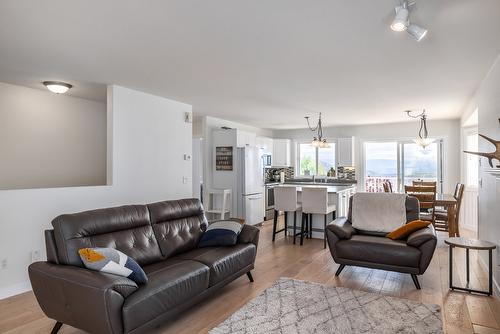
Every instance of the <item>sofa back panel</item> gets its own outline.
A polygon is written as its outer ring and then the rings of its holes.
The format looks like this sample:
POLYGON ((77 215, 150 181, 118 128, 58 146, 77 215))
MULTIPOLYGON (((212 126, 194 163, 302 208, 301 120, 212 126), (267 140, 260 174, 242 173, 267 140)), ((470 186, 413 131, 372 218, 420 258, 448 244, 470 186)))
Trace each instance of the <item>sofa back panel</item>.
POLYGON ((154 232, 158 241, 163 256, 168 257, 196 248, 201 237, 208 224, 204 214, 203 206, 198 199, 182 199, 180 200, 160 202, 147 205, 149 209, 154 232))
POLYGON ((56 243, 54 234, 54 230, 45 230, 44 232, 46 247, 47 261, 52 263, 59 264, 59 260, 58 259, 56 243))
MULTIPOLYGON (((406 222, 408 223, 415 220, 419 220, 419 215, 420 209, 419 202, 417 198, 411 196, 407 196, 405 203, 406 209, 406 222)), ((384 236, 387 234, 384 232, 376 232, 368 231, 356 230, 359 234, 379 236, 384 236)), ((352 195, 349 199, 348 221, 352 222, 352 205, 353 199, 352 195)))
POLYGON ((146 205, 131 205, 125 206, 88 211, 72 214, 67 214, 56 217, 52 222, 54 230, 58 256, 60 263, 78 266, 84 266, 78 254, 79 248, 92 247, 109 247, 114 248, 133 258, 141 265, 152 263, 163 259, 149 219, 149 212, 146 205))

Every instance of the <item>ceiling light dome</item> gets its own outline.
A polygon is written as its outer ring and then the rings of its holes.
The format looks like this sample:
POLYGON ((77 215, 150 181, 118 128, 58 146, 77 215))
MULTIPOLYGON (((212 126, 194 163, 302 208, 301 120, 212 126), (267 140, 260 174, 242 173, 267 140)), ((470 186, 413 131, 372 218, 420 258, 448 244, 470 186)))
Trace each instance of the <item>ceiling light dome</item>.
POLYGON ((426 35, 428 31, 425 29, 415 24, 411 24, 407 29, 407 33, 413 38, 417 41, 419 41, 423 39, 426 35))
POLYGON ((44 81, 43 83, 47 88, 47 89, 56 94, 63 94, 67 92, 71 87, 72 89, 72 85, 64 82, 56 81, 44 81))
POLYGON ((393 31, 397 31, 400 32, 406 30, 408 26, 409 12, 406 6, 398 6, 400 7, 396 7, 396 15, 390 27, 393 31))

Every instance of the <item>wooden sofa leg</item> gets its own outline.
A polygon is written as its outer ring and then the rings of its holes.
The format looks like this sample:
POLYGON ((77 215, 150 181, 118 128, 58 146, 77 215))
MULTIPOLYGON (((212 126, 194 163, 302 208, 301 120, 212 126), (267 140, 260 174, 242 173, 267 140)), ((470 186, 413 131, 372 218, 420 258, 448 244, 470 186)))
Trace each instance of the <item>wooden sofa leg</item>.
POLYGON ((419 283, 417 275, 413 274, 411 274, 412 279, 417 290, 420 290, 421 288, 420 284, 419 283))
POLYGON ((53 328, 51 332, 51 334, 57 334, 62 326, 64 324, 60 322, 56 322, 56 323, 53 328))
POLYGON ((345 267, 345 265, 344 264, 340 264, 340 265, 335 274, 335 276, 339 276, 341 272, 342 272, 345 267))
POLYGON ((246 273, 248 278, 250 282, 254 282, 253 276, 252 275, 250 271, 249 271, 246 273))

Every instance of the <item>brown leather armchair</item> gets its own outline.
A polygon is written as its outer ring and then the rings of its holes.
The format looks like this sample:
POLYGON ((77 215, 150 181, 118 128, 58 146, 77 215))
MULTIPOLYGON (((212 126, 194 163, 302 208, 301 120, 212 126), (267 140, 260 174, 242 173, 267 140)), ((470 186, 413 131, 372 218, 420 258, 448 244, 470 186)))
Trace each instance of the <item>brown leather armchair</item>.
MULTIPOLYGON (((341 217, 327 225, 327 237, 329 248, 335 262, 340 264, 335 276, 339 276, 343 269, 348 265, 393 271, 410 274, 417 289, 421 289, 417 276, 423 274, 429 265, 436 247, 437 239, 436 233, 432 225, 413 233, 405 240, 393 240, 385 237, 385 233, 364 231, 353 228, 351 223, 352 211, 352 199, 351 197, 348 217, 341 217)), ((413 197, 406 197, 407 222, 419 219, 419 201, 413 197)))
POLYGON ((44 313, 57 321, 52 333, 57 333, 63 323, 93 333, 135 333, 144 332, 174 317, 181 312, 202 300, 240 276, 246 274, 253 281, 250 271, 254 266, 259 235, 259 231, 256 227, 245 225, 235 246, 196 248, 207 221, 201 204, 196 198, 142 205, 133 205, 89 211, 56 217, 52 223, 54 229, 46 231, 47 261, 33 263, 29 268, 29 274, 34 293, 44 313), (132 257, 142 266, 148 277, 148 283, 140 286, 128 278, 89 270, 84 268, 77 251, 85 247, 113 247, 132 257))

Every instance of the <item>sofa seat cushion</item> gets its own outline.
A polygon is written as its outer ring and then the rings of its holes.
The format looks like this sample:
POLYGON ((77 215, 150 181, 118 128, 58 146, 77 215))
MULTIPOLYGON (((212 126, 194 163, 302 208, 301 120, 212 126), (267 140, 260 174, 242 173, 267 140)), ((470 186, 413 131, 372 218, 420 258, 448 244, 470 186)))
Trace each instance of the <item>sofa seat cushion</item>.
POLYGON ((210 277, 209 284, 212 286, 218 283, 226 278, 248 266, 253 264, 256 254, 256 248, 254 244, 238 244, 234 246, 222 247, 208 247, 196 249, 186 253, 178 255, 177 258, 192 260, 197 261, 209 267, 210 269, 210 277))
POLYGON ((354 235, 348 240, 340 240, 336 245, 337 254, 339 258, 387 265, 418 268, 421 255, 420 250, 414 247, 408 246, 404 240, 393 240, 383 237, 364 235, 354 235))
POLYGON ((126 299, 123 308, 123 319, 125 332, 130 331, 150 321, 168 311, 196 296, 208 288, 209 278, 209 268, 200 262, 187 260, 171 259, 143 267, 148 277, 148 283, 140 288, 126 299))

